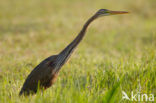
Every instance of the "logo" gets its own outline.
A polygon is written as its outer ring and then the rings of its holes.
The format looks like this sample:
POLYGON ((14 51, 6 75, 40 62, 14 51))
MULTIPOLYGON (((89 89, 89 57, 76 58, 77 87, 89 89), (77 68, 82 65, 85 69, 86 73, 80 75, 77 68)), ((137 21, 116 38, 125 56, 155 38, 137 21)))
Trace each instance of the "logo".
POLYGON ((154 94, 150 94, 142 93, 139 92, 135 93, 132 91, 130 96, 128 95, 127 94, 125 91, 122 91, 122 100, 135 101, 154 101, 154 94))

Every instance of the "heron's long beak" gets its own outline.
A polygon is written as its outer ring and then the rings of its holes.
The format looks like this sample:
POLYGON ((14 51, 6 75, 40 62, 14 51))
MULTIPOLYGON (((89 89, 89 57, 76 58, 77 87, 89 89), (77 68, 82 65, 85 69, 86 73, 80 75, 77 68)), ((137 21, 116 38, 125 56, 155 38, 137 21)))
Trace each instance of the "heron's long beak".
POLYGON ((122 14, 126 14, 130 12, 125 11, 109 11, 111 15, 122 14))

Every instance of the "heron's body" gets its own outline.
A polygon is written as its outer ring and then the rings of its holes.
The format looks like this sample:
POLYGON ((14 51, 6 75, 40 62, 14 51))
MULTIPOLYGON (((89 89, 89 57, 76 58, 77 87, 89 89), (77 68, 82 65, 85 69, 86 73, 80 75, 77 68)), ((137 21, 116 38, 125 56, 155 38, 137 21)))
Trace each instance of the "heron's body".
POLYGON ((54 68, 54 64, 52 62, 55 58, 56 60, 56 55, 54 56, 49 57, 43 61, 36 67, 34 69, 28 76, 21 90, 20 94, 25 93, 25 94, 36 93, 39 85, 45 89, 46 89, 51 86, 54 82, 55 78, 57 77, 57 73, 55 73, 53 72, 54 68))
POLYGON ((58 73, 61 68, 66 62, 68 60, 72 53, 75 49, 79 43, 80 43, 84 36, 88 26, 89 26, 89 24, 97 18, 101 16, 104 16, 112 14, 121 14, 126 13, 128 12, 114 11, 110 11, 105 9, 101 9, 87 21, 78 35, 70 44, 57 55, 55 55, 51 56, 44 60, 37 66, 34 69, 28 76, 24 83, 24 84, 20 92, 20 95, 24 94, 28 95, 32 93, 36 93, 38 89, 43 88, 44 90, 50 87, 55 81, 58 75, 58 73))

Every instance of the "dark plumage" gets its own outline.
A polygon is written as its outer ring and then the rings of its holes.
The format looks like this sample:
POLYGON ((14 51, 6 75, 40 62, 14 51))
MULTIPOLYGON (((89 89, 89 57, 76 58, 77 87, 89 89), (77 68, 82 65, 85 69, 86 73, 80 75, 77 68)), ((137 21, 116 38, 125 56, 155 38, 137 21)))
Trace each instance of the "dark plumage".
POLYGON ((92 21, 99 17, 104 16, 118 14, 123 14, 128 12, 120 11, 112 11, 105 9, 101 9, 91 17, 84 25, 82 29, 76 38, 63 50, 57 55, 54 55, 49 57, 43 61, 36 67, 32 70, 32 71, 28 76, 24 83, 22 88, 19 94, 20 95, 25 94, 23 95, 27 95, 31 94, 36 93, 38 89, 44 89, 44 90, 50 87, 55 81, 59 71, 61 68, 66 62, 71 55, 72 53, 83 38, 87 29, 87 28, 92 21))

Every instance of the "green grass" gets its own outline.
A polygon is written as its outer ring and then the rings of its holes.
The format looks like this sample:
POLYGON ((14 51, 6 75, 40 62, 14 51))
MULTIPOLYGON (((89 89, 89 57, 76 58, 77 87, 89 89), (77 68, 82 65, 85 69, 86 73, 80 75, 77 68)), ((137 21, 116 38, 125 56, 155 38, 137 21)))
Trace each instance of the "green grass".
POLYGON ((138 91, 149 94, 152 93, 156 96, 156 17, 156 11, 155 0, 139 0, 135 1, 129 0, 98 0, 94 1, 86 0, 81 1, 77 0, 68 0, 64 1, 54 0, 26 0, 28 1, 20 0, 0 0, 0 103, 120 103, 133 103, 130 101, 125 100, 121 101, 122 95, 122 90, 126 92, 129 96, 132 91, 138 91), (37 95, 26 97, 19 97, 18 94, 22 86, 24 81, 27 76, 35 66, 48 56, 56 54, 62 50, 65 46, 71 42, 78 33, 87 19, 95 13, 99 8, 105 8, 113 10, 124 10, 129 11, 132 13, 127 15, 110 16, 104 17, 93 22, 90 26, 85 37, 74 54, 72 56, 69 62, 61 70, 56 82, 53 86, 42 93, 37 93, 37 95))

